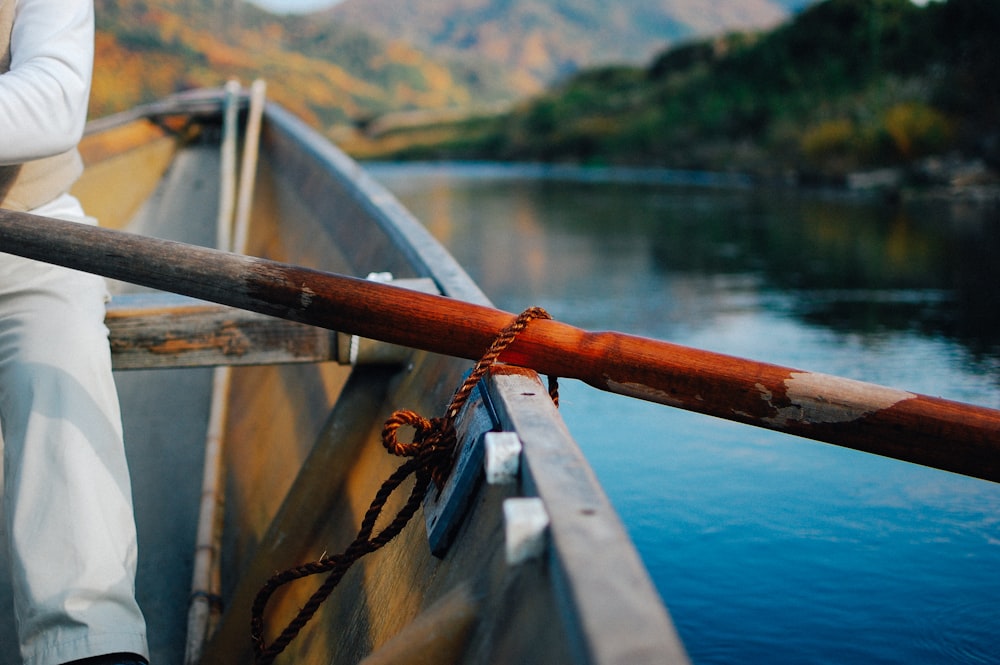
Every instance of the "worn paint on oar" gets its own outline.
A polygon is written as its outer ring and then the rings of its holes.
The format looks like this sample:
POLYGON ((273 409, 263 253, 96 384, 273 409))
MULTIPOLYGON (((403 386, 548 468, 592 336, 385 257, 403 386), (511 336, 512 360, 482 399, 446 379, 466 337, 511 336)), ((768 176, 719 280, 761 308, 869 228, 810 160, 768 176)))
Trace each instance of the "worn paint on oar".
MULTIPOLYGON (((579 379, 600 389, 989 480, 1000 481, 1000 411, 704 351, 620 333, 586 331, 555 321, 535 320, 503 356, 503 360, 547 374, 579 379)), ((0 247, 3 251, 282 318, 442 354, 478 360, 497 332, 513 320, 512 313, 382 284, 271 261, 9 211, 0 211, 0 247)))

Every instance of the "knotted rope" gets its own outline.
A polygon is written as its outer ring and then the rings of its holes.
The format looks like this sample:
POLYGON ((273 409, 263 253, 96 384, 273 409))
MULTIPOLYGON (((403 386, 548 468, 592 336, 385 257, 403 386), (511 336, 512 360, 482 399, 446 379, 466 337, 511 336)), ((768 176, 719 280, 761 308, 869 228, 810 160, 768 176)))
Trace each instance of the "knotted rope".
MULTIPOLYGON (((381 548, 399 534, 419 508, 432 481, 440 490, 450 473, 457 447, 455 421, 476 385, 497 361, 499 357, 533 319, 551 318, 543 308, 533 307, 524 311, 508 326, 501 331, 454 395, 443 417, 427 419, 410 410, 397 410, 386 422, 382 431, 382 442, 388 453, 407 458, 381 486, 365 515, 355 540, 341 553, 277 573, 266 582, 258 593, 252 606, 251 633, 257 665, 268 665, 286 648, 313 616, 350 568, 360 558, 381 548), (264 611, 270 598, 278 588, 295 580, 322 573, 330 573, 326 579, 273 642, 267 645, 264 638, 264 611), (390 496, 411 474, 415 479, 409 498, 391 522, 379 532, 373 535, 375 525, 390 496), (403 426, 411 426, 415 432, 411 443, 400 442, 397 432, 403 426)), ((558 405, 558 386, 556 377, 549 377, 549 393, 558 405)))

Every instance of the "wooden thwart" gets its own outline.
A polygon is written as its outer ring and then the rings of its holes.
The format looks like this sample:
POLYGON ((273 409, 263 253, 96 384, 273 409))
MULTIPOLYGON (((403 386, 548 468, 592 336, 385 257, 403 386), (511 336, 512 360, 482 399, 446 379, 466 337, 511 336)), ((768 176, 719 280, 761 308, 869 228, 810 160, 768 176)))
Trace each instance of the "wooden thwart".
POLYGON ((113 365, 116 370, 299 363, 337 361, 337 333, 328 330, 173 294, 144 294, 139 296, 116 296, 109 307, 105 321, 110 331, 113 365))
MULTIPOLYGON (((546 374, 579 379, 600 389, 989 480, 1000 481, 1000 411, 830 376, 762 363, 619 333, 589 332, 555 321, 537 319, 517 339, 501 359, 546 374)), ((7 252, 257 312, 408 347, 476 360, 515 315, 491 308, 378 283, 245 256, 4 210, 0 212, 0 246, 7 252)))
MULTIPOLYGON (((171 293, 147 293, 116 295, 108 308, 105 322, 109 329, 113 366, 115 370, 180 368, 309 363, 333 361, 343 364, 398 364, 407 360, 412 349, 382 342, 171 293)), ((401 279, 392 282, 400 287, 428 293, 436 291, 430 279, 401 279)))

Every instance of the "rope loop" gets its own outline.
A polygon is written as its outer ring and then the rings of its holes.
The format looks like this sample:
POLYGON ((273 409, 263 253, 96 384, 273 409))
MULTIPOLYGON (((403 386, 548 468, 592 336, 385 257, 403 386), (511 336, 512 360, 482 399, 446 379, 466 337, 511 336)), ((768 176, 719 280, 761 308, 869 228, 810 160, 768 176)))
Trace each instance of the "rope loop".
POLYGON ((413 457, 418 455, 424 447, 423 441, 435 428, 434 422, 421 416, 415 412, 407 410, 398 410, 385 422, 382 432, 382 439, 383 445, 390 454, 403 457, 413 457), (399 429, 405 426, 410 426, 416 431, 412 443, 400 443, 397 434, 399 429))
MULTIPOLYGON (((256 665, 270 665, 308 622, 354 563, 362 557, 381 548, 399 534, 420 507, 432 481, 440 490, 450 473, 457 450, 456 419, 478 383, 532 319, 551 318, 544 309, 533 307, 523 312, 508 326, 501 331, 454 395, 443 417, 428 419, 410 410, 398 410, 387 419, 382 429, 382 443, 388 453, 407 459, 382 484, 365 515, 355 539, 342 553, 286 570, 271 577, 259 591, 251 609, 251 639, 254 645, 256 665), (302 578, 328 572, 327 578, 277 638, 269 646, 264 639, 264 612, 271 597, 281 586, 302 578), (415 480, 408 499, 390 523, 378 533, 374 533, 375 526, 390 497, 411 474, 415 480), (409 426, 415 431, 410 443, 399 441, 399 429, 409 426)), ((557 380, 549 377, 549 393, 558 406, 557 380)))

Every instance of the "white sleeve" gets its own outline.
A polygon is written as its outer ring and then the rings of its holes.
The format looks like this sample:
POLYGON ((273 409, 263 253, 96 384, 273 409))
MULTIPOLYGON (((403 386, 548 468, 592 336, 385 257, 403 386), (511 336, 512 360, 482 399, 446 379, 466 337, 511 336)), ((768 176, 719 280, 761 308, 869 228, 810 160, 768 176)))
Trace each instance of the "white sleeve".
POLYGON ((81 137, 86 120, 93 62, 94 12, 92 0, 5 0, 17 3, 11 41, 11 70, 0 76, 0 164, 14 164, 62 153, 74 147, 81 137))

